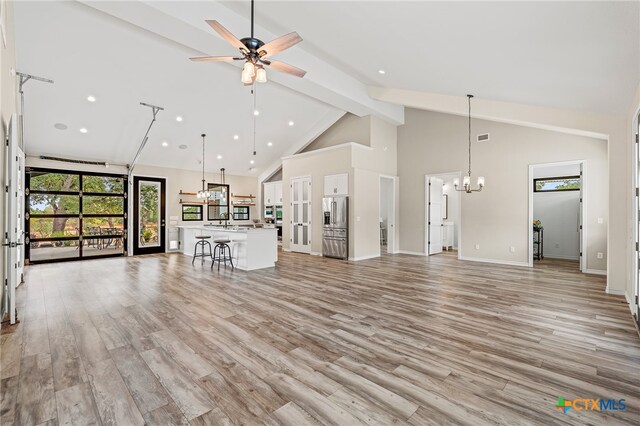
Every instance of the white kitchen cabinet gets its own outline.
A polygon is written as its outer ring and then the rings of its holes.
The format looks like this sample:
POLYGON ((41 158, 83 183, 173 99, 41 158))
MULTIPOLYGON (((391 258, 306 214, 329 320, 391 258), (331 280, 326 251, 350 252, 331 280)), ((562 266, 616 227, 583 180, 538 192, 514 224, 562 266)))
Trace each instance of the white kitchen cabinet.
POLYGON ((324 196, 349 195, 349 186, 348 173, 343 174, 327 175, 324 179, 324 196))
POLYGON ((454 245, 454 222, 443 222, 442 227, 442 247, 447 250, 452 249, 454 245))
POLYGON ((278 181, 280 182, 273 182, 275 189, 275 204, 278 205, 282 205, 283 201, 283 188, 282 181, 278 181))
POLYGON ((275 205, 276 201, 276 190, 275 186, 273 182, 268 182, 270 183, 264 183, 264 188, 263 186, 264 191, 263 198, 265 207, 266 206, 271 206, 275 205))
POLYGON ((267 206, 282 205, 283 199, 282 181, 272 182, 264 183, 264 197, 263 195, 264 205, 267 206))

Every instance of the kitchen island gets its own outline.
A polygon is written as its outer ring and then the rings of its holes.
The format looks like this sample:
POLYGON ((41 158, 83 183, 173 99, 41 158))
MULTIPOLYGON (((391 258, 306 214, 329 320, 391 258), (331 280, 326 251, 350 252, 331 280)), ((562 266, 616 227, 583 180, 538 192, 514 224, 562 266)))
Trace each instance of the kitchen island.
POLYGON ((239 269, 248 271, 265 268, 274 267, 277 260, 277 229, 260 228, 224 227, 201 225, 179 225, 180 237, 180 247, 183 254, 193 256, 196 240, 195 235, 209 235, 213 238, 208 240, 212 246, 212 252, 215 245, 214 240, 218 238, 226 238, 232 241, 228 244, 231 248, 234 266, 239 269))

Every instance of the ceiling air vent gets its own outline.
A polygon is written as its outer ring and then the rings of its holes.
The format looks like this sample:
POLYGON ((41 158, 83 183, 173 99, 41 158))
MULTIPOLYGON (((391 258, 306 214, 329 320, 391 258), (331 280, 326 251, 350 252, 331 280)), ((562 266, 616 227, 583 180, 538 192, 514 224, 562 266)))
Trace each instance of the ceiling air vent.
POLYGON ((478 134, 477 137, 477 142, 485 142, 490 140, 490 134, 488 133, 484 133, 486 134, 478 134))

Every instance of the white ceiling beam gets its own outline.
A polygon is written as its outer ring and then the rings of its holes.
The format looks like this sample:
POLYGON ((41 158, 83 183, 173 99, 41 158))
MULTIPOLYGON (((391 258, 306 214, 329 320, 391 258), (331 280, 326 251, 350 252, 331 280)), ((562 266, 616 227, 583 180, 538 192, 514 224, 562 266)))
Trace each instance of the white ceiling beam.
MULTIPOLYGON (((216 19, 239 38, 249 35, 250 21, 217 2, 154 2, 130 1, 126 2, 79 0, 83 4, 162 37, 185 47, 185 61, 189 56, 208 55, 225 55, 234 53, 234 49, 223 40, 205 23, 205 19, 216 19)), ((404 107, 372 99, 363 83, 330 64, 304 51, 304 42, 285 52, 286 62, 309 71, 304 78, 296 78, 274 71, 269 73, 269 80, 298 92, 358 116, 375 115, 396 125, 404 124, 404 107)), ((256 24, 256 34, 266 42, 282 34, 274 34, 256 24)), ((238 66, 238 64, 201 64, 205 66, 238 66)), ((299 31, 304 39, 304 29, 300 27, 299 31)))

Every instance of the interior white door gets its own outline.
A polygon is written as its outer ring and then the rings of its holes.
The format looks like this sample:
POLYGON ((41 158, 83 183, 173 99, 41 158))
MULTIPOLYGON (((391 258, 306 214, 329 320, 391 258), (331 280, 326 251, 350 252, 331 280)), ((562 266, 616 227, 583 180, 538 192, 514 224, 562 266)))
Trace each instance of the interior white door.
POLYGON ((311 177, 291 178, 291 227, 290 248, 292 251, 304 253, 311 253, 311 177))
POLYGON ((586 259, 583 253, 583 228, 584 230, 583 221, 583 206, 584 186, 583 165, 584 164, 580 163, 580 184, 579 205, 578 222, 579 244, 579 250, 580 268, 582 272, 586 272, 586 259))
POLYGON ((9 315, 11 325, 16 323, 15 296, 15 291, 19 280, 18 269, 19 255, 18 248, 22 244, 22 236, 18 228, 18 212, 21 208, 18 203, 18 194, 20 159, 25 157, 19 147, 17 116, 14 113, 9 124, 8 141, 5 150, 5 183, 7 187, 5 194, 4 224, 6 234, 3 242, 4 262, 6 277, 5 298, 4 305, 9 315))
POLYGON ((428 191, 429 195, 427 209, 428 207, 428 223, 427 225, 429 230, 428 237, 428 254, 430 255, 440 253, 442 252, 442 224, 443 226, 442 211, 443 179, 435 177, 430 177, 429 180, 428 191))

